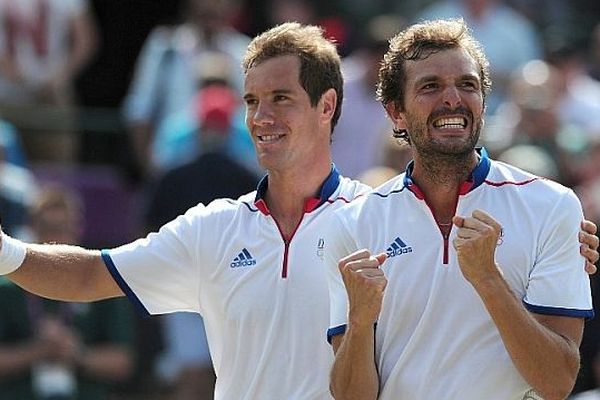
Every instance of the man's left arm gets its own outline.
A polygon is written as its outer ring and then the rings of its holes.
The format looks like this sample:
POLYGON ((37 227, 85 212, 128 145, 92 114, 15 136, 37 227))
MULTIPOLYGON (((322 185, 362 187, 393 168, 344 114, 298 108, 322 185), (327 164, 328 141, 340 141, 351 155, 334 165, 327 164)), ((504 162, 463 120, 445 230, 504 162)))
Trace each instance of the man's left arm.
POLYGON ((515 366, 523 377, 544 400, 565 399, 572 390, 579 370, 580 360, 579 351, 584 325, 583 318, 536 314, 527 311, 508 286, 503 278, 482 283, 473 286, 482 300, 497 328, 505 346, 515 366))
POLYGON ((501 227, 492 217, 477 209, 470 217, 455 217, 454 222, 458 229, 454 244, 462 273, 475 289, 495 324, 506 348, 516 368, 527 382, 546 400, 566 398, 572 389, 578 373, 580 360, 578 348, 581 341, 583 330, 583 315, 579 317, 546 314, 542 306, 540 309, 544 314, 530 312, 516 296, 502 276, 500 268, 495 262, 494 253, 501 227))

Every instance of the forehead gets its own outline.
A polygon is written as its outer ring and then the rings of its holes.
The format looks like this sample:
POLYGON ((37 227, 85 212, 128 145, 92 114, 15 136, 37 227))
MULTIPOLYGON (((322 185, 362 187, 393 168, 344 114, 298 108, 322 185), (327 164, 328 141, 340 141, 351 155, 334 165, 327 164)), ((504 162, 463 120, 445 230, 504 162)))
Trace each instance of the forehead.
POLYGON ((433 77, 441 79, 455 78, 466 76, 472 76, 479 79, 479 68, 475 60, 469 54, 466 50, 459 48, 440 51, 432 54, 427 58, 419 60, 410 60, 406 62, 406 74, 407 84, 413 83, 421 79, 428 77, 433 77))
POLYGON ((299 82, 300 68, 300 61, 298 57, 293 55, 285 55, 283 56, 277 56, 266 60, 254 66, 247 71, 245 78, 244 90, 246 94, 251 93, 269 92, 279 90, 303 90, 299 82))

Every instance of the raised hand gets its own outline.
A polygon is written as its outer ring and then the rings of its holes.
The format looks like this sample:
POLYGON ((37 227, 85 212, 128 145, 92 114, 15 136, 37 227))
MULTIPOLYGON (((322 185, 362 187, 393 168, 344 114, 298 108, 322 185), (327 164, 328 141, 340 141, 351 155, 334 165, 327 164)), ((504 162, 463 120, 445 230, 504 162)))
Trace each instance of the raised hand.
POLYGON ((597 226, 592 222, 588 220, 584 220, 581 224, 581 228, 582 230, 579 235, 579 240, 581 243, 580 252, 586 259, 585 271, 589 274, 593 274, 597 272, 597 268, 595 264, 598 260, 600 256, 598 252, 599 240, 598 236, 596 236, 597 230, 597 226))
POLYGON ((489 215, 481 210, 474 210, 470 217, 456 216, 453 217, 453 223, 458 228, 457 235, 453 242, 454 247, 456 250, 460 267, 464 276, 470 283, 474 285, 486 279, 496 277, 500 272, 495 263, 495 249, 502 230, 501 225, 489 215))
POLYGON ((349 302, 349 323, 354 324, 366 324, 371 325, 376 322, 380 314, 384 291, 387 284, 387 280, 379 266, 385 261, 386 257, 384 253, 374 256, 367 250, 360 250, 340 260, 338 266, 344 282, 348 296, 349 302))

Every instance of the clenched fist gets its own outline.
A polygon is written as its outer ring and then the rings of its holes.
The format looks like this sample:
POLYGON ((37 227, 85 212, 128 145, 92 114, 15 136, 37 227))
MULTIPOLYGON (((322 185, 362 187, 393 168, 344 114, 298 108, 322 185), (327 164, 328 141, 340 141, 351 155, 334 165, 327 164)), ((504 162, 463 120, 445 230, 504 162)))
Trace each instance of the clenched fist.
POLYGON ((340 260, 338 266, 344 282, 348 296, 349 302, 349 322, 354 325, 368 325, 372 326, 377 320, 380 314, 384 291, 387 284, 387 280, 379 266, 385 261, 386 257, 384 253, 374 256, 367 250, 360 250, 340 260))
POLYGON ((495 251, 502 229, 501 225, 488 214, 480 210, 475 210, 469 217, 453 216, 453 223, 458 228, 457 235, 453 242, 454 247, 456 250, 460 267, 464 277, 472 284, 474 285, 486 279, 497 277, 500 272, 495 263, 495 251))

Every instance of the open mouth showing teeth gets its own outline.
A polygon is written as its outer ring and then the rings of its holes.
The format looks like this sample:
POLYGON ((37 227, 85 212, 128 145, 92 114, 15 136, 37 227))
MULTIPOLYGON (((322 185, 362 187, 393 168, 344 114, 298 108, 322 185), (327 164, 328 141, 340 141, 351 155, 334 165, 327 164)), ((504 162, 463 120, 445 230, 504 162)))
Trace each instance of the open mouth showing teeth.
POLYGON ((277 140, 283 137, 285 135, 278 135, 274 134, 276 135, 261 135, 257 136, 259 141, 262 142, 269 142, 277 140))
POLYGON ((447 129, 451 129, 466 128, 467 124, 466 118, 462 117, 453 117, 451 118, 442 118, 434 121, 433 126, 436 128, 447 129))

